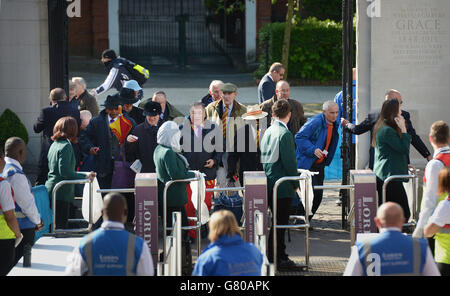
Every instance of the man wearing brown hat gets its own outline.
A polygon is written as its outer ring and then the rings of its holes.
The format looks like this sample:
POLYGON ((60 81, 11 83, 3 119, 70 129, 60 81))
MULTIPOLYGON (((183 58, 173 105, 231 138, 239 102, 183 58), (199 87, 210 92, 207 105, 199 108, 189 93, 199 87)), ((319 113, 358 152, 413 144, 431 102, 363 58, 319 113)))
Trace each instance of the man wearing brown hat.
POLYGON ((292 115, 288 123, 288 128, 294 136, 300 129, 306 121, 303 107, 301 103, 295 100, 290 98, 290 86, 288 82, 284 80, 281 80, 276 83, 275 95, 270 99, 260 104, 261 109, 269 114, 268 119, 268 126, 272 125, 271 124, 272 118, 271 109, 275 102, 279 100, 287 100, 291 107, 291 111, 292 115))
POLYGON ((217 171, 217 181, 216 183, 218 187, 223 187, 227 185, 227 180, 226 178, 228 166, 227 161, 228 153, 234 149, 234 136, 237 130, 244 125, 244 120, 240 117, 247 112, 247 108, 236 100, 237 94, 237 86, 232 83, 226 83, 222 85, 223 98, 217 101, 210 103, 206 108, 206 113, 207 119, 215 123, 219 126, 218 132, 223 136, 216 139, 216 146, 220 152, 220 144, 222 144, 223 151, 222 160, 219 164, 219 167, 217 171), (221 137, 224 141, 218 141, 221 137))

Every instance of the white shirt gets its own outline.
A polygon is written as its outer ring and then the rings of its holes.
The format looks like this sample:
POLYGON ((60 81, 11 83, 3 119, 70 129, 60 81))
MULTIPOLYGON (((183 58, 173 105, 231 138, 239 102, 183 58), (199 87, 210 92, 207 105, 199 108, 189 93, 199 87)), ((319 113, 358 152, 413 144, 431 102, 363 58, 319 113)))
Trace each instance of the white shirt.
MULTIPOLYGON (((76 247, 73 252, 73 253, 68 256, 68 265, 66 266, 65 275, 70 276, 80 276, 84 274, 88 271, 88 267, 86 263, 80 253, 78 247, 76 247)), ((138 276, 154 276, 154 268, 151 254, 147 244, 144 242, 140 258, 137 265, 136 274, 138 276)), ((101 226, 101 228, 113 228, 124 229, 124 225, 122 223, 113 221, 104 221, 101 226)))
MULTIPOLYGON (((355 244, 351 249, 351 254, 343 275, 344 276, 363 276, 364 274, 362 265, 360 261, 358 249, 355 244)), ((424 265, 423 270, 421 275, 426 276, 439 276, 441 275, 439 271, 432 255, 431 251, 429 247, 427 247, 425 264, 424 265)), ((401 230, 397 228, 393 228, 389 227, 390 228, 381 228, 380 233, 390 230, 401 231, 401 230)))
POLYGON ((120 116, 116 116, 114 119, 110 117, 109 113, 107 116, 108 118, 108 123, 112 124, 110 123, 112 123, 111 121, 112 119, 114 123, 119 117, 120 116))
POLYGON ((5 212, 14 209, 15 207, 12 195, 11 194, 11 187, 9 183, 5 180, 0 182, 0 201, 1 211, 5 212))
POLYGON ((430 219, 430 222, 442 227, 447 224, 450 224, 450 201, 446 200, 444 200, 439 203, 430 219))
MULTIPOLYGON (((37 225, 41 223, 41 218, 35 203, 35 198, 31 191, 31 188, 28 180, 26 176, 22 174, 17 173, 5 179, 10 183, 10 184, 13 189, 14 193, 15 202, 19 205, 25 215, 29 218, 31 222, 37 225)), ((14 164, 16 166, 22 171, 22 167, 18 161, 9 157, 5 157, 5 162, 14 164)))
MULTIPOLYGON (((424 190, 418 222, 415 230, 412 237, 424 237, 423 231, 429 219, 433 213, 438 203, 439 197, 437 193, 438 181, 438 175, 440 171, 445 165, 440 161, 435 159, 431 159, 427 164, 425 170, 426 185, 424 190)), ((439 149, 434 152, 433 158, 439 154, 444 151, 450 150, 450 146, 446 146, 439 149)))
POLYGON ((288 129, 287 125, 285 123, 278 119, 274 119, 274 122, 278 122, 282 124, 282 125, 286 127, 286 129, 288 129))

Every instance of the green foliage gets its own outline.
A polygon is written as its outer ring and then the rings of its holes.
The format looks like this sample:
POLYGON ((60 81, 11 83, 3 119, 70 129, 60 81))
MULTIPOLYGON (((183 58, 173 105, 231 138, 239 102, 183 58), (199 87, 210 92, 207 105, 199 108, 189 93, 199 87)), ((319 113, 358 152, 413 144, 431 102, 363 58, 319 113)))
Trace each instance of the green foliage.
POLYGON ((329 19, 339 22, 342 20, 342 0, 301 0, 302 10, 302 17, 306 18, 313 16, 320 20, 324 20, 329 19))
MULTIPOLYGON (((313 17, 304 19, 299 25, 292 27, 291 36, 288 75, 290 79, 317 80, 323 82, 330 80, 340 80, 342 68, 342 24, 329 20, 321 21, 313 17)), ((260 66, 253 74, 258 78, 262 77, 265 74, 272 63, 277 61, 281 61, 283 40, 285 23, 268 23, 259 30, 260 66)))
POLYGON ((25 141, 25 143, 28 143, 28 133, 25 127, 19 118, 14 112, 7 108, 0 117, 0 143, 1 147, 4 147, 4 144, 8 138, 15 136, 19 137, 25 141))

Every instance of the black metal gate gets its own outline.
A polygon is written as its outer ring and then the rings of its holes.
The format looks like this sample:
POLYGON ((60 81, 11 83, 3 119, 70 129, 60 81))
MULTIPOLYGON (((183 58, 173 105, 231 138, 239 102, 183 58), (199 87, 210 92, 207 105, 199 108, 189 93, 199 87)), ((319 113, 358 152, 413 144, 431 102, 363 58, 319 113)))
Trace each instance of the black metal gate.
POLYGON ((224 49, 220 46, 220 40, 213 40, 215 35, 206 17, 211 13, 205 6, 205 0, 120 0, 119 15, 120 37, 120 51, 121 55, 139 62, 145 62, 149 64, 178 64, 183 65, 194 62, 198 63, 207 62, 211 56, 219 56, 224 54, 224 49))

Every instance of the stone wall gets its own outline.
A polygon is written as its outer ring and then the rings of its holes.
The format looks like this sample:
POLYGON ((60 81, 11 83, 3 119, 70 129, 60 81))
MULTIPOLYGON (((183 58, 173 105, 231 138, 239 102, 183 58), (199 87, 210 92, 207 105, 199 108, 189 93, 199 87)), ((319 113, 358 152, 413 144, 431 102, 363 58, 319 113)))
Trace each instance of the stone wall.
POLYGON ((1 0, 0 10, 0 114, 8 107, 17 114, 26 127, 29 134, 28 152, 27 163, 37 163, 40 150, 40 135, 34 133, 32 127, 37 118, 42 107, 48 105, 49 83, 49 57, 48 34, 48 12, 46 0, 1 0))

